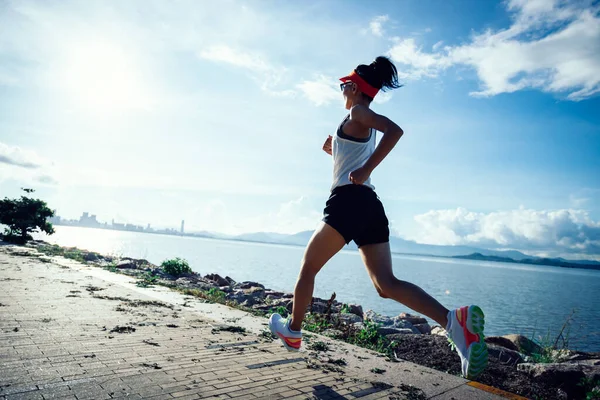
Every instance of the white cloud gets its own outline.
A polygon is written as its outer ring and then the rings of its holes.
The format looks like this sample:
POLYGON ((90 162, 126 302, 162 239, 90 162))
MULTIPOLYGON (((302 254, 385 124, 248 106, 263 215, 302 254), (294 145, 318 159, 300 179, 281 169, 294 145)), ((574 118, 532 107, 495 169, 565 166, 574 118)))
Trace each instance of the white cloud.
POLYGON ((7 180, 12 180, 20 184, 36 186, 40 184, 45 185, 54 185, 58 184, 57 172, 55 167, 47 160, 37 154, 36 152, 0 142, 0 182, 7 180))
POLYGON ((2 163, 18 167, 33 169, 40 168, 43 162, 41 158, 34 152, 25 150, 15 146, 10 146, 1 142, 0 143, 0 163, 2 163))
POLYGON ((296 86, 301 90, 306 97, 317 106, 326 105, 336 100, 341 101, 342 97, 338 88, 333 84, 338 82, 333 78, 322 75, 318 75, 314 80, 306 80, 296 86))
POLYGON ((230 209, 223 201, 215 199, 193 212, 191 220, 200 222, 201 226, 190 226, 190 230, 196 230, 200 229, 229 234, 237 234, 257 232, 267 232, 293 234, 302 231, 315 229, 323 215, 313 207, 306 197, 302 197, 282 203, 278 207, 274 207, 273 211, 249 217, 234 216, 235 210, 230 209))
POLYGON ((388 92, 379 92, 373 101, 377 104, 382 104, 386 103, 392 99, 393 95, 392 93, 388 92))
POLYGON ((389 16, 387 15, 380 15, 382 16, 378 16, 371 20, 369 24, 370 30, 373 35, 381 37, 384 33, 383 24, 389 20, 389 16))
POLYGON ((200 52, 199 56, 204 59, 216 62, 230 64, 234 66, 248 70, 253 73, 253 77, 257 82, 263 91, 276 96, 290 97, 295 95, 294 90, 279 90, 277 89, 287 73, 286 68, 275 66, 265 60, 262 56, 223 45, 212 46, 200 52))
POLYGON ((278 209, 271 212, 254 217, 248 218, 240 222, 236 229, 238 233, 259 232, 270 232, 292 234, 307 230, 311 230, 316 228, 322 216, 320 212, 314 209, 306 197, 302 196, 299 198, 280 204, 278 209))
POLYGON ((431 53, 423 52, 421 47, 417 46, 416 42, 414 38, 401 39, 396 37, 392 39, 395 44, 388 52, 395 62, 405 65, 410 67, 405 69, 399 68, 398 74, 401 79, 420 79, 424 77, 436 77, 444 69, 452 65, 451 61, 448 57, 438 53, 431 53))
POLYGON ((222 46, 213 46, 200 52, 200 57, 217 62, 225 62, 240 67, 245 68, 259 72, 268 72, 273 68, 260 57, 257 55, 232 49, 231 47, 220 45, 222 46))
POLYGON ((509 93, 528 88, 533 88, 548 92, 565 94, 568 100, 581 100, 600 92, 600 20, 598 7, 583 7, 570 3, 554 1, 534 1, 514 0, 507 3, 508 10, 514 13, 512 25, 506 29, 495 31, 490 30, 473 36, 469 43, 455 46, 447 46, 439 52, 440 42, 435 44, 432 53, 424 52, 416 44, 413 38, 394 39, 394 44, 389 53, 395 61, 406 66, 402 78, 419 79, 426 77, 436 77, 443 70, 454 65, 466 65, 475 70, 481 83, 481 89, 470 94, 477 96, 491 96, 503 93, 509 93))
POLYGON ((600 221, 593 221, 586 211, 569 209, 551 210, 534 210, 521 207, 515 210, 501 211, 486 213, 471 212, 463 208, 440 210, 433 210, 413 217, 419 226, 419 232, 414 239, 423 243, 449 245, 473 245, 485 247, 514 249, 526 251, 542 252, 551 255, 573 254, 590 255, 600 258, 600 221))

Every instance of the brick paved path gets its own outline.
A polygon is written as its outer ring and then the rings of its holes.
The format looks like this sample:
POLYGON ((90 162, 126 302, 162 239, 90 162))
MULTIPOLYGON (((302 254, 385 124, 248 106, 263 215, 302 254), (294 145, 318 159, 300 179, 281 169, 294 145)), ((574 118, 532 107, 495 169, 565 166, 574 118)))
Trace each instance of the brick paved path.
POLYGON ((343 344, 340 348, 352 362, 340 367, 322 361, 336 356, 336 352, 324 357, 307 352, 291 353, 284 351, 279 343, 250 331, 236 332, 236 323, 216 322, 190 305, 199 300, 183 297, 183 304, 161 301, 124 285, 101 279, 90 270, 109 272, 89 267, 71 268, 25 254, 28 249, 0 245, 0 399, 106 399, 121 398, 168 399, 229 398, 240 399, 420 399, 497 399, 498 397, 465 385, 465 380, 408 363, 387 363, 362 349, 343 344), (382 364, 390 372, 384 380, 361 367, 361 362, 382 364), (419 378, 425 391, 407 385, 419 385, 419 378))

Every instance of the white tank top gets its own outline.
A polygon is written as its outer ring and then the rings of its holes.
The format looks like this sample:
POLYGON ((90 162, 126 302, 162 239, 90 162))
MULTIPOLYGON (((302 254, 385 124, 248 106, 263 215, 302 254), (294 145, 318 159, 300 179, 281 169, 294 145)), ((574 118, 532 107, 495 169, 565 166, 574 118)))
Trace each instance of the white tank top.
MULTIPOLYGON (((376 135, 375 130, 371 129, 370 137, 362 139, 352 137, 343 133, 342 127, 346 121, 349 121, 349 114, 341 123, 332 139, 332 152, 334 168, 333 169, 333 183, 331 188, 332 192, 336 187, 353 184, 349 179, 349 173, 363 166, 373 153, 375 149, 375 145, 376 135)), ((370 177, 362 184, 375 190, 375 188, 371 183, 370 177)))

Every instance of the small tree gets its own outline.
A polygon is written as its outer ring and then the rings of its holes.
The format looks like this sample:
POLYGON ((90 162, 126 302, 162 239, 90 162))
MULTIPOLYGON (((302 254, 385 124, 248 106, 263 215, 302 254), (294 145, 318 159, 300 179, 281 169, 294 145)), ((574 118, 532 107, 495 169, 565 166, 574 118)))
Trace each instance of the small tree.
MULTIPOLYGON (((52 224, 46 220, 54 216, 54 211, 50 209, 44 201, 23 196, 19 199, 8 199, 0 200, 0 224, 7 225, 2 238, 3 240, 19 244, 24 244, 33 238, 30 234, 38 229, 48 234, 53 234, 54 230, 52 224)), ((34 189, 22 189, 28 194, 33 193, 34 189)))

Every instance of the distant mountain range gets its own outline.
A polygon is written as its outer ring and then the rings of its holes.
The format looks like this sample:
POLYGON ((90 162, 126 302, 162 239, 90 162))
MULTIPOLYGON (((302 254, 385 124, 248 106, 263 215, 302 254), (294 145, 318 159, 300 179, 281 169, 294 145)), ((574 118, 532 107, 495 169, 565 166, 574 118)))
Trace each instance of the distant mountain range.
MULTIPOLYGON (((568 260, 561 258, 542 258, 530 255, 514 250, 494 250, 484 249, 468 246, 450 246, 421 244, 413 241, 391 236, 390 241, 390 246, 393 253, 470 259, 503 262, 512 262, 530 264, 558 266, 562 267, 600 269, 600 262, 588 260, 568 260)), ((260 232, 237 235, 226 235, 208 232, 197 232, 196 235, 223 239, 244 241, 266 243, 305 246, 312 236, 314 231, 303 231, 295 234, 284 234, 268 232, 260 232)), ((356 245, 352 243, 347 246, 348 249, 356 249, 356 245)))
POLYGON ((485 261, 508 262, 533 265, 557 266, 558 267, 571 268, 594 269, 600 270, 600 263, 593 261, 570 261, 559 258, 541 258, 537 257, 519 260, 515 260, 507 257, 491 256, 482 255, 481 253, 472 253, 474 254, 459 256, 452 256, 455 258, 475 260, 485 261))

